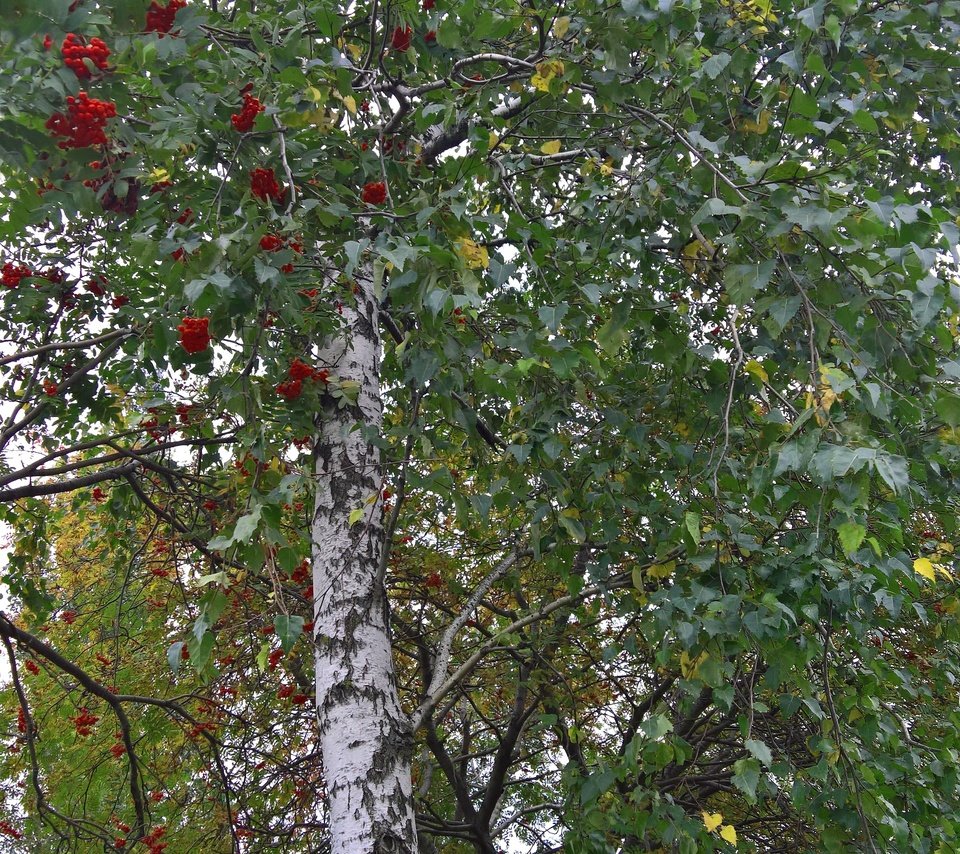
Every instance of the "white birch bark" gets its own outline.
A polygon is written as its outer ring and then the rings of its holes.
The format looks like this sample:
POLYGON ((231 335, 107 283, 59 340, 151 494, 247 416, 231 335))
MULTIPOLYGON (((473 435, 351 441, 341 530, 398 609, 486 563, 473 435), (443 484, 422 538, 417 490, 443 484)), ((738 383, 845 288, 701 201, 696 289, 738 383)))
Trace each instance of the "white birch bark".
POLYGON ((316 447, 316 502, 313 529, 313 578, 315 595, 316 689, 320 742, 329 801, 332 854, 417 854, 417 845, 411 777, 412 732, 398 700, 388 625, 388 602, 379 569, 384 536, 380 449, 369 440, 380 433, 382 413, 379 378, 379 347, 378 306, 369 275, 361 275, 355 309, 344 299, 342 333, 325 348, 320 360, 335 378, 360 384, 356 405, 338 409, 332 400, 324 407, 316 447), (362 520, 350 526, 350 511, 363 506, 362 520))

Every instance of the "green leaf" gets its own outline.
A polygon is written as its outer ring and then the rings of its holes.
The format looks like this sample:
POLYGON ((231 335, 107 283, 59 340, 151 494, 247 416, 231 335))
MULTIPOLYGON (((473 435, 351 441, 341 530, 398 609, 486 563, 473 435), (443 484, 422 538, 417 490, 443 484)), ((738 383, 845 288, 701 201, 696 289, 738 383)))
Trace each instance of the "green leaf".
POLYGON ((586 540, 586 533, 584 528, 578 519, 562 514, 558 517, 562 526, 569 536, 579 543, 584 543, 586 540))
POLYGON ((757 759, 752 757, 738 760, 733 764, 733 774, 731 781, 747 798, 751 803, 755 801, 757 786, 759 782, 761 766, 757 759))
POLYGON ((178 673, 182 660, 182 650, 185 645, 184 642, 175 642, 168 647, 167 654, 168 663, 174 676, 178 673))
POLYGON ((610 356, 615 356, 630 337, 630 331, 626 327, 624 318, 613 317, 605 323, 596 333, 597 342, 603 351, 610 356))
POLYGON ((258 504, 250 513, 246 514, 238 519, 232 535, 233 542, 246 542, 251 538, 258 528, 260 521, 262 509, 258 504))
POLYGON ((955 427, 960 426, 960 397, 949 392, 939 391, 936 399, 934 403, 934 409, 943 421, 951 427, 955 427))
POLYGON ((866 536, 866 527, 853 521, 847 520, 838 527, 837 532, 843 549, 846 554, 850 555, 857 551, 866 536))
POLYGON ((769 767, 773 762, 772 754, 769 747, 762 741, 751 739, 746 739, 744 745, 756 759, 764 765, 769 767))
POLYGON ((293 615, 279 615, 274 619, 275 632, 281 643, 282 647, 285 652, 289 652, 293 647, 303 630, 304 620, 303 616, 293 615))
POLYGON ((723 271, 724 284, 732 302, 740 305, 744 305, 752 301, 755 296, 766 288, 772 278, 776 265, 776 261, 771 259, 761 263, 753 264, 738 264, 729 266, 723 271))
POLYGON ((687 511, 684 516, 683 531, 685 538, 688 538, 695 548, 699 547, 701 539, 701 518, 700 514, 694 511, 687 511))

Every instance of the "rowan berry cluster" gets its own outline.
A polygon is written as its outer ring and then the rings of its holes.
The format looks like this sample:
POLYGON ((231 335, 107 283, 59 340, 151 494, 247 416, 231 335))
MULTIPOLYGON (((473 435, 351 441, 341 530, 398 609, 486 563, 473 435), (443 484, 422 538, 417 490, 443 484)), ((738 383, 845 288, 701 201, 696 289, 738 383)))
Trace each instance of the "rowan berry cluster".
POLYGON ((106 287, 109 283, 106 277, 101 274, 90 278, 84 285, 85 290, 97 297, 102 297, 106 295, 107 291, 106 287))
POLYGON ((141 838, 140 842, 148 847, 148 854, 163 854, 164 850, 168 847, 169 843, 161 842, 161 838, 165 835, 166 829, 159 825, 148 834, 141 838))
POLYGON ((278 251, 284 247, 285 241, 280 235, 274 234, 268 234, 261 237, 259 244, 261 249, 267 252, 273 252, 278 251))
POLYGON ((0 822, 0 833, 11 837, 15 839, 22 839, 23 834, 6 821, 4 820, 0 822))
POLYGON ((67 96, 67 114, 56 112, 48 119, 44 126, 56 137, 65 137, 57 145, 62 149, 91 147, 108 143, 103 129, 108 119, 116 116, 116 108, 113 103, 89 97, 85 91, 80 91, 76 97, 67 96))
POLYGON ((406 51, 411 46, 412 32, 412 28, 409 26, 403 27, 397 26, 392 33, 391 42, 391 46, 394 50, 401 51, 406 51))
POLYGON ((82 707, 77 715, 69 719, 74 724, 77 736, 88 737, 92 732, 92 727, 99 721, 99 717, 90 713, 86 707, 82 707))
POLYGON ((185 317, 177 328, 180 333, 180 343, 186 352, 193 354, 205 351, 209 346, 211 337, 208 331, 209 318, 203 318, 185 317))
POLYGON ((100 70, 107 70, 107 58, 111 52, 104 41, 96 37, 92 38, 88 44, 84 45, 76 34, 70 32, 63 41, 61 48, 65 66, 73 71, 79 79, 89 79, 91 75, 91 70, 84 60, 88 60, 96 68, 100 70))
POLYGON ((247 92, 243 94, 243 105, 240 113, 232 114, 231 121, 235 129, 239 132, 243 133, 252 130, 254 122, 258 113, 265 111, 264 105, 255 97, 247 92))
MULTIPOLYGON (((286 247, 291 249, 295 253, 299 255, 303 253, 303 244, 299 240, 293 239, 287 239, 277 234, 266 234, 260 240, 259 245, 262 250, 268 252, 276 252, 286 247)), ((291 263, 287 263, 281 266, 281 271, 285 273, 292 273, 295 266, 291 263)))
POLYGON ((253 170, 250 177, 251 187, 251 192, 255 196, 263 201, 270 199, 280 201, 283 197, 285 193, 285 189, 281 189, 272 168, 268 168, 258 167, 253 170))
POLYGON ((32 277, 34 273, 31 268, 25 265, 16 264, 12 262, 6 262, 0 269, 0 284, 9 289, 13 289, 17 287, 22 279, 32 277))
POLYGON ((386 192, 386 186, 384 182, 369 182, 362 187, 361 196, 361 200, 366 203, 374 205, 381 205, 385 203, 387 197, 386 192))
POLYGON ((152 0, 148 9, 146 19, 146 32, 156 32, 162 34, 169 33, 173 25, 177 11, 186 6, 185 0, 169 0, 166 6, 161 6, 156 0, 152 0))
POLYGON ((316 369, 296 357, 288 370, 288 380, 279 384, 276 389, 279 395, 291 401, 296 399, 301 395, 303 388, 303 381, 308 380, 315 380, 328 384, 330 374, 327 369, 316 369))

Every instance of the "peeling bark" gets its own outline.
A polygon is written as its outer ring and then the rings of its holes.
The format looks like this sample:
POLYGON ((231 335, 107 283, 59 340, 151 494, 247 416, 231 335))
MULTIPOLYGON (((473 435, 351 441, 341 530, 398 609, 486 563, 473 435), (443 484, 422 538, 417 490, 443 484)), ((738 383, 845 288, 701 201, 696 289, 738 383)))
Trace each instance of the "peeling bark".
POLYGON ((316 438, 316 501, 313 528, 313 577, 315 596, 316 690, 320 740, 329 799, 332 854, 417 854, 411 773, 412 731, 398 701, 388 624, 388 603, 379 568, 384 541, 381 453, 374 441, 382 426, 382 402, 380 397, 378 308, 369 276, 360 277, 355 307, 344 303, 342 333, 324 349, 320 360, 337 379, 359 383, 356 403, 340 409, 332 398, 326 402, 316 438), (363 507, 362 519, 350 526, 350 512, 363 507))

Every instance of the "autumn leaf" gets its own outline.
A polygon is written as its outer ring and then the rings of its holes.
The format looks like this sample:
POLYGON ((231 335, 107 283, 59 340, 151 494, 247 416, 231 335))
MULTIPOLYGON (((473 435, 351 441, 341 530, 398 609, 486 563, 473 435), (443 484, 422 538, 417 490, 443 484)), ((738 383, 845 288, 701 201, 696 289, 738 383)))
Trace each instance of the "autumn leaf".
POLYGON ((716 813, 710 814, 703 810, 702 815, 704 824, 708 832, 713 832, 723 823, 723 817, 721 813, 716 813))
POLYGON ((747 119, 742 123, 741 128, 746 132, 761 135, 765 134, 768 129, 771 112, 767 110, 761 110, 757 120, 747 119))
POLYGON ((737 836, 735 828, 731 825, 724 825, 720 830, 720 836, 726 841, 735 846, 737 845, 737 836))
POLYGON ((929 559, 922 557, 915 560, 914 559, 913 566, 914 571, 932 582, 936 582, 936 576, 934 566, 929 559))
POLYGON ((745 371, 756 378, 759 383, 763 384, 769 382, 769 376, 764 368, 758 360, 752 359, 747 362, 744 366, 745 371))
POLYGON ((489 255, 486 247, 480 245, 471 239, 463 237, 457 241, 457 253, 465 263, 469 269, 485 269, 489 267, 489 255))
POLYGON ((538 63, 536 67, 536 71, 531 79, 531 84, 539 91, 548 92, 550 87, 550 82, 557 77, 563 74, 564 70, 564 66, 563 62, 557 59, 553 59, 538 63))
POLYGON ((542 145, 540 149, 541 152, 546 155, 553 155, 558 153, 561 149, 561 144, 560 140, 553 140, 542 145))

